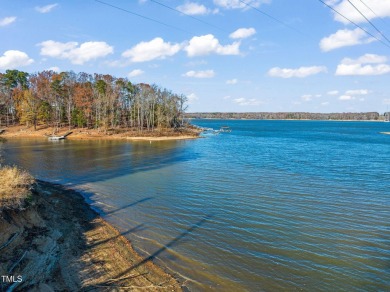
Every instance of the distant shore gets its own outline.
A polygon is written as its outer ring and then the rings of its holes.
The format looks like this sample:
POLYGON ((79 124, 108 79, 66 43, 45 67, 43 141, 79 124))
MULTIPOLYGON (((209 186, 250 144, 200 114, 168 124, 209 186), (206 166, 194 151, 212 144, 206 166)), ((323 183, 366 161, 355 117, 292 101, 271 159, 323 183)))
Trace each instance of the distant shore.
MULTIPOLYGON (((57 130, 55 135, 58 136, 64 135, 69 132, 72 133, 65 139, 74 140, 122 140, 145 141, 185 140, 198 138, 200 132, 197 128, 193 127, 186 128, 175 131, 171 129, 138 132, 138 131, 127 129, 117 129, 105 131, 95 129, 81 128, 70 129, 66 127, 57 130)), ((3 127, 3 132, 0 137, 9 138, 22 138, 26 139, 35 138, 46 138, 54 132, 52 127, 41 126, 34 130, 33 127, 26 128, 28 127, 18 125, 18 126, 3 127)))
POLYGON ((361 112, 359 113, 355 112, 333 113, 322 113, 300 112, 195 112, 193 113, 186 113, 185 117, 189 119, 231 119, 254 120, 295 120, 326 121, 376 121, 385 120, 385 116, 380 114, 377 112, 361 112))
POLYGON ((22 281, 14 283, 0 283, 0 289, 25 289, 31 291, 78 291, 82 290, 95 291, 111 290, 152 291, 182 291, 181 287, 177 280, 152 263, 153 257, 143 258, 135 252, 126 238, 91 209, 79 193, 54 184, 38 181, 29 206, 23 211, 7 211, 0 216, 0 246, 1 250, 0 259, 1 263, 0 270, 1 275, 13 274, 21 277, 22 281))
POLYGON ((335 119, 329 120, 309 119, 265 119, 247 118, 189 118, 189 120, 236 120, 261 121, 309 121, 328 122, 384 122, 384 120, 357 120, 359 119, 353 120, 346 120, 338 119, 340 120, 335 119))

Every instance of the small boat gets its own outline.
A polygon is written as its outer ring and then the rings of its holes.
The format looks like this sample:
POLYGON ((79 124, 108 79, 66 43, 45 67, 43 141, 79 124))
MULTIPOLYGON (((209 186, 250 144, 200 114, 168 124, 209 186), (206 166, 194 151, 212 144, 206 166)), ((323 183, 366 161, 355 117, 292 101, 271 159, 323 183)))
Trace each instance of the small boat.
POLYGON ((227 126, 222 126, 219 131, 219 132, 223 132, 228 133, 232 132, 231 128, 227 126))
POLYGON ((48 139, 49 140, 53 141, 65 139, 65 136, 49 136, 48 139))
POLYGON ((202 131, 201 135, 204 136, 214 135, 218 135, 219 133, 219 131, 217 130, 215 130, 211 128, 203 128, 202 131))

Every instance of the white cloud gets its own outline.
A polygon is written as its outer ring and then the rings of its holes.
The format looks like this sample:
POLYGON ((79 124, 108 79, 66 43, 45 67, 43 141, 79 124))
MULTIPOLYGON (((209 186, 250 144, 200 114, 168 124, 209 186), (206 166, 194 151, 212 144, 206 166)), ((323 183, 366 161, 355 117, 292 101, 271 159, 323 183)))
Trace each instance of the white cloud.
POLYGON ((299 78, 303 78, 308 76, 317 74, 323 72, 327 72, 327 68, 323 66, 312 66, 310 67, 302 67, 295 69, 282 68, 276 67, 272 68, 268 71, 268 75, 272 77, 290 78, 295 77, 299 78))
POLYGON ((368 37, 366 33, 362 29, 357 28, 353 30, 345 29, 339 30, 335 33, 329 36, 322 39, 319 44, 322 51, 327 52, 339 48, 343 47, 369 43, 376 40, 368 37))
POLYGON ((52 4, 40 7, 39 6, 35 7, 35 10, 39 12, 40 13, 47 13, 51 12, 54 8, 58 6, 58 4, 56 3, 54 4, 52 4))
POLYGON ((0 27, 3 27, 8 25, 16 21, 17 18, 13 16, 9 17, 6 17, 2 19, 0 19, 0 27))
POLYGON ((327 0, 324 2, 328 5, 332 6, 338 3, 339 2, 341 1, 339 0, 327 0))
POLYGON ((194 93, 191 93, 187 95, 188 102, 191 103, 195 102, 195 101, 199 100, 198 96, 194 93))
POLYGON ((356 59, 344 58, 341 62, 337 67, 335 75, 342 76, 359 76, 380 75, 390 73, 390 65, 384 63, 387 61, 387 57, 373 54, 366 54, 356 59))
POLYGON ((329 105, 329 102, 323 102, 322 101, 321 106, 325 106, 329 105))
POLYGON ((301 96, 301 99, 305 101, 311 101, 313 97, 312 95, 308 94, 301 96))
POLYGON ((144 71, 140 69, 135 69, 131 71, 128 75, 129 79, 130 78, 142 75, 143 73, 144 75, 144 71))
POLYGON ((51 67, 45 70, 49 71, 53 71, 58 73, 59 71, 60 73, 60 68, 56 66, 52 67, 51 67))
POLYGON ((153 60, 158 59, 164 59, 169 56, 172 56, 179 52, 181 48, 181 44, 173 44, 166 42, 161 38, 157 37, 150 41, 146 42, 142 42, 136 45, 130 49, 122 53, 122 57, 129 58, 133 62, 144 62, 153 60))
POLYGON ((370 92, 366 89, 359 89, 357 90, 348 90, 344 93, 347 95, 366 95, 370 92))
POLYGON ((226 83, 227 84, 233 85, 238 83, 238 79, 230 79, 232 80, 227 80, 226 83))
POLYGON ((272 1, 270 0, 248 0, 244 1, 236 0, 213 0, 214 4, 225 9, 248 9, 248 6, 258 7, 262 4, 270 3, 272 1))
POLYGON ((339 91, 337 90, 331 90, 333 91, 328 91, 327 94, 330 95, 338 95, 339 93, 339 91))
POLYGON ((229 35, 230 38, 235 39, 240 39, 247 38, 255 34, 256 32, 257 31, 253 28, 240 28, 238 29, 229 35))
POLYGON ((186 77, 201 78, 211 78, 215 76, 215 72, 213 70, 195 71, 191 70, 182 75, 186 77))
POLYGON ((344 100, 342 101, 348 100, 352 100, 356 98, 350 95, 341 95, 339 98, 339 100, 344 100))
POLYGON ((257 99, 237 98, 238 99, 233 99, 233 102, 241 106, 257 106, 263 104, 263 102, 262 102, 257 99))
POLYGON ((24 52, 16 50, 7 50, 0 58, 0 69, 15 69, 19 67, 26 66, 31 64, 35 61, 33 59, 29 58, 29 56, 24 52))
POLYGON ((239 50, 240 42, 235 42, 229 45, 224 46, 220 44, 218 39, 211 34, 207 34, 209 35, 196 36, 191 39, 188 44, 184 49, 189 57, 197 56, 208 55, 213 53, 221 55, 237 55, 240 53, 239 50))
POLYGON ((71 42, 63 43, 50 40, 38 44, 41 48, 40 54, 45 56, 62 59, 66 59, 70 60, 74 64, 81 65, 89 61, 106 56, 113 53, 113 47, 104 42, 88 42, 82 43, 79 47, 77 42, 71 42))
POLYGON ((57 58, 67 58, 70 51, 77 47, 78 43, 76 42, 69 42, 65 43, 57 42, 50 40, 42 42, 43 43, 37 44, 42 47, 40 53, 42 55, 57 58))
MULTIPOLYGON (((367 7, 363 1, 353 1, 353 3, 369 20, 379 17, 383 18, 386 17, 390 17, 390 0, 371 0, 367 2, 367 7), (371 11, 372 9, 375 13, 375 14, 371 11)), ((331 1, 334 3, 330 3, 335 9, 347 18, 357 23, 362 23, 366 22, 363 16, 355 9, 351 5, 348 0, 343 0, 341 1, 331 1)), ((350 22, 338 14, 334 12, 334 19, 345 24, 350 22)))
MULTIPOLYGON (((339 96, 339 100, 345 101, 350 100, 354 100, 358 98, 356 96, 362 95, 366 95, 369 94, 369 90, 365 89, 357 89, 353 90, 347 90, 343 95, 339 96)), ((360 96, 359 101, 363 101, 365 100, 362 96, 361 98, 360 96)))
POLYGON ((383 104, 388 105, 390 105, 390 98, 386 99, 383 100, 383 104))
POLYGON ((387 62, 388 58, 386 56, 382 56, 374 54, 366 54, 356 59, 344 58, 342 62, 344 64, 349 64, 347 65, 354 64, 376 64, 383 63, 387 62))
POLYGON ((203 15, 211 13, 217 13, 218 11, 216 10, 212 11, 201 4, 192 2, 188 2, 184 4, 177 7, 176 8, 176 9, 185 14, 190 15, 203 15))

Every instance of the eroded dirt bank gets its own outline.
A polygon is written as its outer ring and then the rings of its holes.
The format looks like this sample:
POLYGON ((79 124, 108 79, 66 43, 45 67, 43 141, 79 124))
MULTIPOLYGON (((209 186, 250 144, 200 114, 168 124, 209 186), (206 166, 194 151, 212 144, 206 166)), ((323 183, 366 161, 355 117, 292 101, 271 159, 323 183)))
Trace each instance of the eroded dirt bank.
POLYGON ((20 212, 4 212, 0 218, 0 276, 8 276, 8 279, 0 277, 1 291, 138 291, 181 291, 180 284, 171 276, 155 265, 149 260, 141 257, 135 252, 128 241, 114 228, 99 217, 77 192, 55 185, 39 181, 35 190, 29 207, 20 212), (15 276, 10 282, 10 276, 15 276))

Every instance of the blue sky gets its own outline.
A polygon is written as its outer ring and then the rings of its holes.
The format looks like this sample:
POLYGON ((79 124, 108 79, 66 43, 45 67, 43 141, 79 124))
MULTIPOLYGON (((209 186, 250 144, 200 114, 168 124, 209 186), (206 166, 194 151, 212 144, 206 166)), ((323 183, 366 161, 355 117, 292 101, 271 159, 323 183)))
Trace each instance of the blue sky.
POLYGON ((204 0, 108 0, 58 1, 1 0, 0 5, 0 72, 10 69, 24 70, 31 73, 44 70, 68 71, 111 74, 117 77, 127 77, 134 83, 154 83, 189 96, 189 112, 202 111, 206 112, 221 111, 233 112, 262 111, 356 112, 365 111, 377 111, 381 113, 390 107, 390 43, 385 37, 390 38, 390 0, 323 0, 329 5, 360 26, 363 30, 350 23, 317 0, 204 0), (384 37, 364 19, 349 1, 357 7, 379 30, 384 37), (184 12, 179 13, 162 5, 184 12), (147 18, 131 14, 136 13, 147 18))

